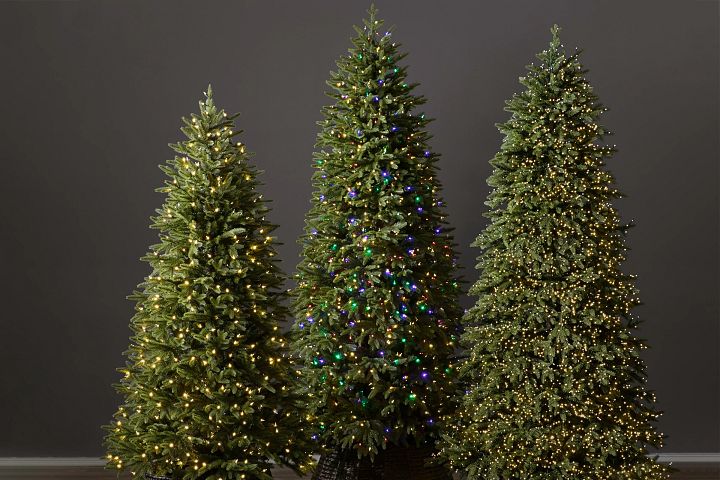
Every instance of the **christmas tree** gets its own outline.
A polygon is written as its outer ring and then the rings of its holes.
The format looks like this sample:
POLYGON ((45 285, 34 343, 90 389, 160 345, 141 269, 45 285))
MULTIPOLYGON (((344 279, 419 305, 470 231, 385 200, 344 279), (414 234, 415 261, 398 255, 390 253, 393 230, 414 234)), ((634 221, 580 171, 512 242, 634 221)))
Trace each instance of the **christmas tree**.
POLYGON ((160 168, 170 177, 159 191, 167 195, 151 226, 159 230, 160 241, 143 260, 149 263, 153 271, 130 298, 138 303, 131 324, 133 334, 122 381, 116 388, 125 397, 106 438, 109 464, 118 469, 126 468, 136 474, 165 475, 172 478, 217 480, 269 479, 272 462, 281 462, 302 471, 312 462, 301 441, 302 424, 296 413, 298 405, 288 386, 290 367, 283 354, 287 345, 277 325, 285 316, 283 278, 276 264, 272 224, 267 221, 268 207, 257 191, 257 169, 249 163, 244 144, 233 141, 237 134, 232 117, 216 107, 209 87, 205 101, 200 101, 200 113, 184 119, 186 140, 171 147, 179 154, 160 168))
POLYGON ((660 446, 662 438, 651 423, 658 417, 652 393, 645 388, 645 367, 639 355, 645 344, 633 334, 639 320, 630 311, 639 303, 633 277, 620 270, 625 257, 624 239, 627 229, 611 202, 621 196, 604 162, 615 149, 602 143, 606 131, 597 121, 604 109, 587 81, 577 53, 565 54, 555 26, 549 48, 538 55, 541 64, 528 66, 528 74, 520 80, 526 89, 506 103, 512 118, 498 127, 505 137, 500 151, 491 162, 494 169, 487 183, 493 188, 488 200, 490 223, 472 245, 481 248, 478 267, 481 276, 470 292, 480 298, 464 319, 466 326, 461 342, 469 354, 458 375, 468 388, 441 452, 455 467, 468 471, 470 479, 666 479, 666 468, 647 456, 647 445, 660 446))
POLYGON ((462 312, 457 302, 459 290, 453 241, 445 221, 439 183, 436 176, 438 155, 428 148, 427 117, 416 109, 425 99, 412 93, 415 85, 406 82, 406 68, 398 63, 404 56, 371 7, 363 28, 357 27, 349 54, 340 58, 328 84, 334 104, 325 108, 317 145, 312 206, 306 217, 306 234, 301 238, 302 252, 294 295, 295 322, 293 348, 300 361, 300 390, 307 399, 309 415, 314 423, 313 437, 324 447, 352 451, 362 458, 372 458, 387 445, 428 447, 436 437, 439 420, 456 386, 448 357, 453 353, 462 312))

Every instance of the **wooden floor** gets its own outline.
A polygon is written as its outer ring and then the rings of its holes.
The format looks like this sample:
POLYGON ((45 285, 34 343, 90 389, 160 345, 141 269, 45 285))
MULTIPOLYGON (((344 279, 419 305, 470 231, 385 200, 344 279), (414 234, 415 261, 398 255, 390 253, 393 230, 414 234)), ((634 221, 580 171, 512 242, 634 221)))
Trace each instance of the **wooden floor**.
MULTIPOLYGON (((59 467, 49 468, 27 467, 0 467, 0 479, 7 480, 45 480, 49 479, 84 480, 92 480, 129 479, 130 475, 122 475, 118 477, 117 473, 105 470, 101 467, 59 467)), ((689 464, 685 463, 673 465, 679 470, 671 476, 673 480, 720 480, 720 465, 714 464, 689 464)), ((276 480, 301 480, 291 470, 277 469, 273 475, 276 480)))

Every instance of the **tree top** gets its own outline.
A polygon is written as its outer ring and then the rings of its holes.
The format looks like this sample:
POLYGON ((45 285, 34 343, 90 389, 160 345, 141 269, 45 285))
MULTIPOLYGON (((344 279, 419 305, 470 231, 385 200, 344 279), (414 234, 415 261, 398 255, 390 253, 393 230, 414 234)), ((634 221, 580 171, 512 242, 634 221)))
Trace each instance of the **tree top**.
POLYGON ((552 36, 551 45, 556 47, 560 46, 560 31, 563 29, 556 24, 554 24, 551 28, 551 32, 552 36))

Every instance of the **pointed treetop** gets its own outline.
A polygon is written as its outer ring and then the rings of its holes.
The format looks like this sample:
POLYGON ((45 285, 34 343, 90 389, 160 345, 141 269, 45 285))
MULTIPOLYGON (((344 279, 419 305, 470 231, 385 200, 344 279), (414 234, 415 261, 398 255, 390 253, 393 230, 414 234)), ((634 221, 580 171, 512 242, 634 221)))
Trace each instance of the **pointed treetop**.
POLYGON ((552 39, 551 44, 555 44, 559 45, 560 44, 560 40, 559 36, 561 29, 557 24, 554 24, 551 28, 552 39))
POLYGON ((209 84, 205 93, 205 100, 202 100, 199 102, 200 104, 201 111, 205 111, 207 109, 211 109, 213 106, 213 101, 212 97, 213 93, 212 89, 211 84, 209 84))
MULTIPOLYGON (((561 29, 556 23, 550 28, 552 37, 548 48, 535 55, 545 67, 553 71, 561 67, 566 56, 564 49, 564 45, 561 43, 560 36, 561 29)), ((532 70, 531 66, 527 67, 532 70)))
MULTIPOLYGON (((215 105, 213 98, 213 90, 211 84, 208 84, 207 90, 204 93, 205 98, 199 101, 200 111, 200 117, 215 117, 215 115, 219 115, 227 118, 228 114, 222 109, 218 109, 215 105)), ((229 119, 235 119, 239 114, 235 114, 229 117, 229 119)))
POLYGON ((381 20, 377 19, 378 9, 376 8, 374 3, 372 3, 367 11, 368 15, 368 18, 363 20, 363 22, 370 33, 374 33, 384 22, 381 20))
POLYGON ((555 23, 551 28, 551 32, 552 38, 550 44, 549 52, 559 53, 563 46, 560 39, 560 34, 561 28, 555 23))

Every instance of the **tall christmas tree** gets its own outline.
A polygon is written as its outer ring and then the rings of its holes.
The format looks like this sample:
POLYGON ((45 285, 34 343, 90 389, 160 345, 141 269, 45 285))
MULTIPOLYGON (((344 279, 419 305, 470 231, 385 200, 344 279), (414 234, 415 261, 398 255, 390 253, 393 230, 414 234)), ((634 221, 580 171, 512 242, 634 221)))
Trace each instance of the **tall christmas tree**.
POLYGON ((456 301, 459 293, 452 239, 445 222, 436 165, 438 157, 427 145, 429 135, 424 129, 429 121, 417 108, 425 99, 412 93, 415 86, 406 82, 406 68, 398 64, 403 57, 371 7, 363 28, 358 28, 348 55, 340 58, 328 84, 335 103, 325 108, 317 145, 312 206, 306 217, 306 233, 301 240, 303 249, 294 292, 296 318, 294 348, 301 361, 301 390, 306 397, 315 428, 314 436, 322 446, 349 451, 359 457, 371 458, 387 445, 427 445, 434 438, 449 395, 454 393, 453 373, 449 367, 449 357, 453 352, 462 312, 456 301))
POLYGON ((482 249, 478 265, 481 276, 470 292, 480 298, 465 317, 466 329, 461 341, 470 355, 458 372, 468 388, 442 451, 455 467, 467 470, 471 479, 666 479, 666 468, 647 456, 646 445, 660 446, 662 439, 652 424, 658 415, 653 405, 655 397, 645 387, 645 367, 639 355, 645 344, 633 334, 639 322, 630 312, 639 303, 633 278, 620 270, 625 257, 624 239, 627 228, 610 202, 620 196, 604 163, 614 150, 601 142, 607 131, 597 123, 603 109, 586 78, 577 54, 565 54, 555 26, 549 48, 538 55, 541 64, 528 66, 528 74, 520 81, 527 89, 506 103, 512 119, 498 127, 505 136, 500 151, 491 162, 493 170, 488 182, 493 189, 487 202, 490 223, 473 245, 482 249))
POLYGON ((153 270, 130 298, 138 303, 131 323, 132 337, 123 378, 117 389, 125 397, 106 438, 109 464, 119 469, 127 468, 136 474, 166 475, 172 478, 217 480, 270 479, 272 461, 287 464, 300 471, 312 462, 302 443, 302 424, 296 413, 298 405, 288 386, 290 368, 284 357, 285 341, 277 326, 287 313, 282 304, 284 278, 276 264, 273 231, 276 227, 267 221, 268 206, 257 192, 257 170, 249 163, 244 144, 233 141, 237 133, 232 118, 216 107, 209 87, 206 100, 200 103, 200 113, 184 120, 187 140, 171 146, 179 155, 160 168, 170 177, 158 191, 166 193, 166 201, 151 225, 160 231, 160 241, 144 259, 153 270))

